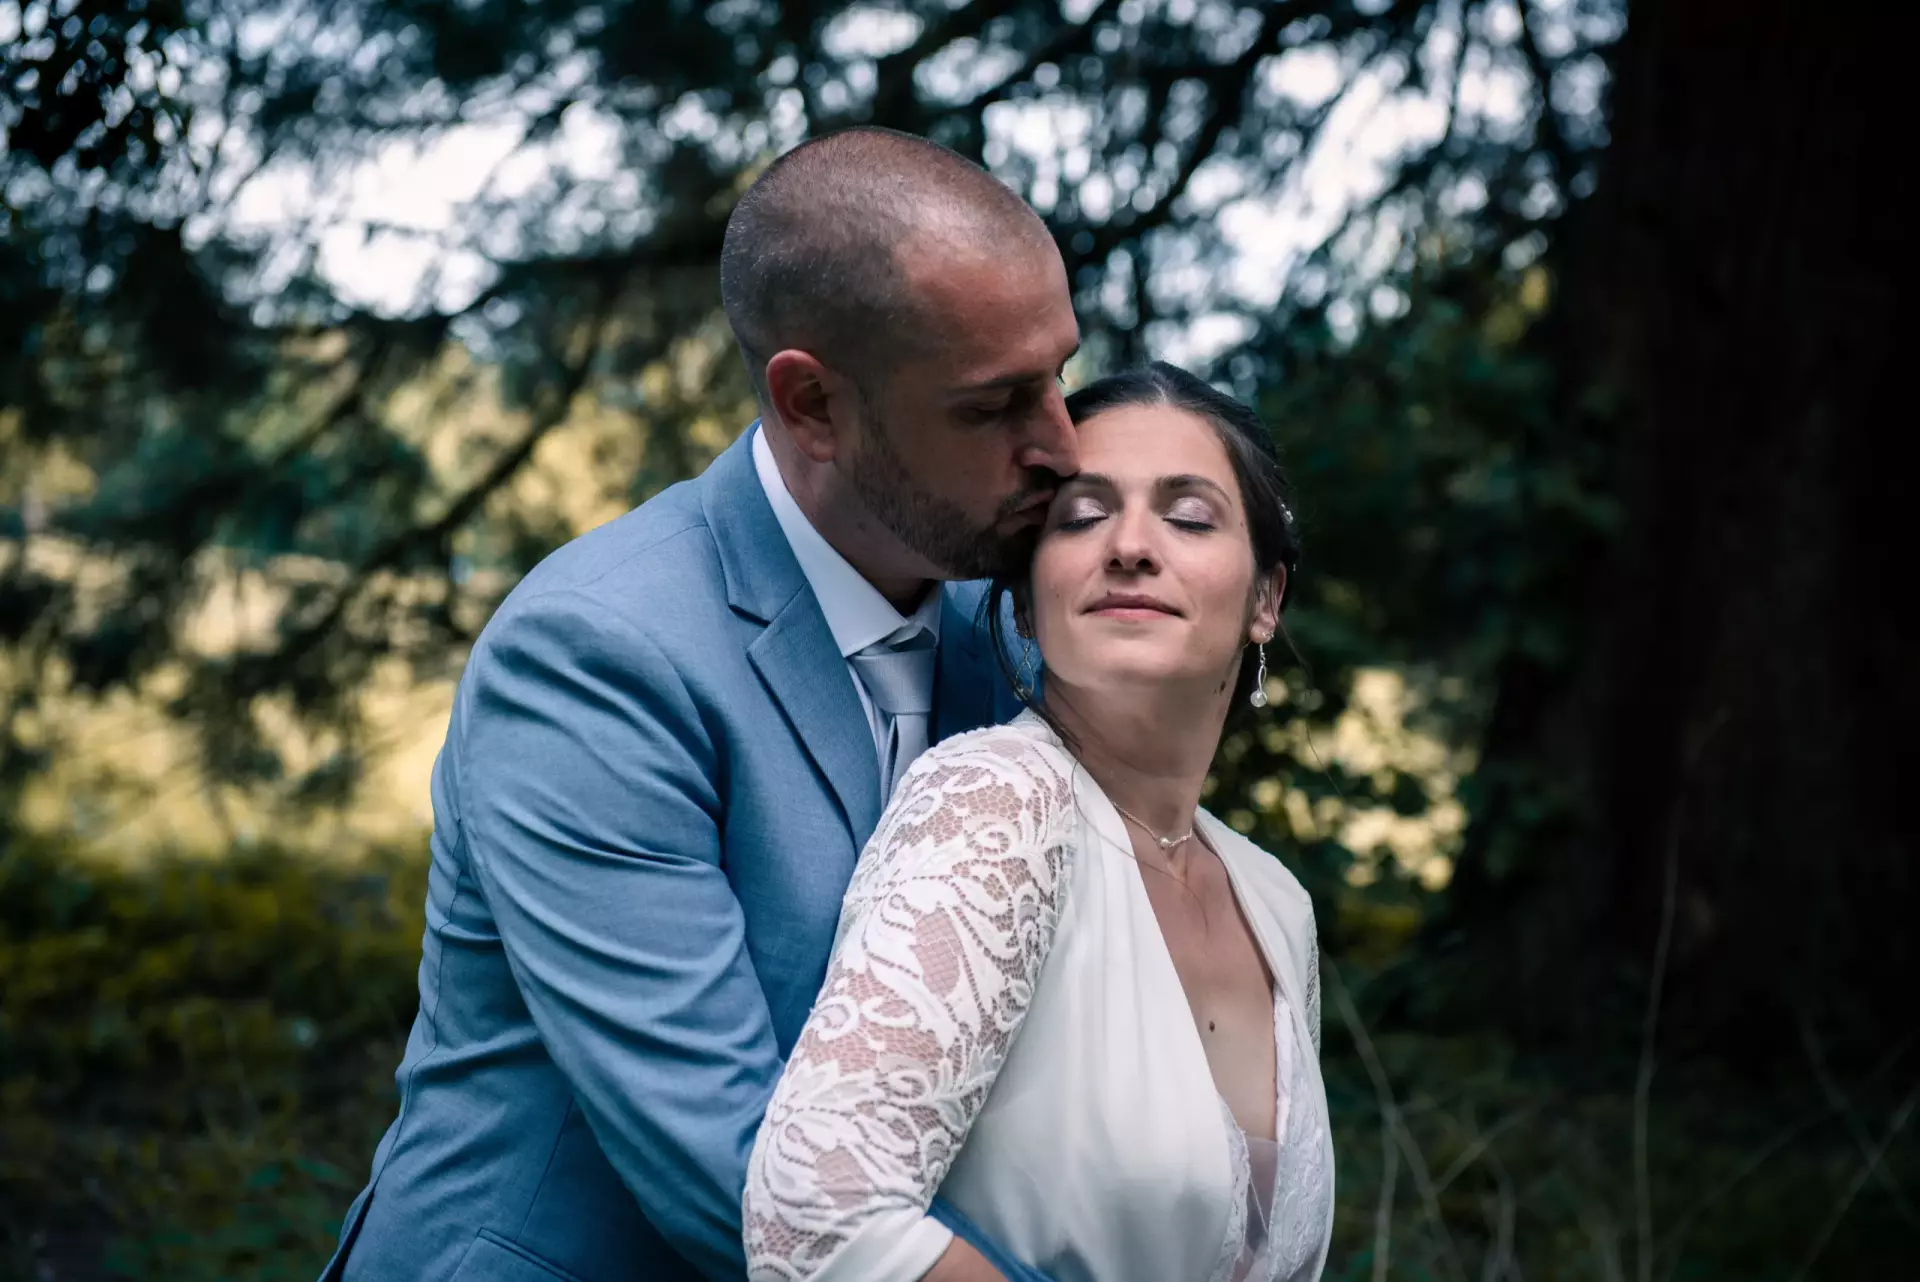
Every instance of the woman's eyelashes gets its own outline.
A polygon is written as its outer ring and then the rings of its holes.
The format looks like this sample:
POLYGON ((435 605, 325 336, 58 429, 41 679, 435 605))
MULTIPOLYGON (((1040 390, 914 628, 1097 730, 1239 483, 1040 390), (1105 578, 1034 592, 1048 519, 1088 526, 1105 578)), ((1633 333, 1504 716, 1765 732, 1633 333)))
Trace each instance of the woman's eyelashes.
POLYGON ((1056 524, 1056 530, 1063 532, 1079 532, 1090 528, 1106 515, 1102 512, 1076 514, 1070 509, 1068 513, 1063 514, 1056 524))
MULTIPOLYGON (((1219 528, 1213 512, 1204 501, 1189 497, 1174 500, 1160 515, 1168 524, 1188 533, 1206 533, 1219 528)), ((1078 497, 1064 506, 1055 528, 1065 533, 1087 530, 1113 513, 1108 506, 1091 497, 1078 497)))
POLYGON ((1218 528, 1214 513, 1205 501, 1194 497, 1183 497, 1171 504, 1165 518, 1170 524, 1190 532, 1205 532, 1218 528))

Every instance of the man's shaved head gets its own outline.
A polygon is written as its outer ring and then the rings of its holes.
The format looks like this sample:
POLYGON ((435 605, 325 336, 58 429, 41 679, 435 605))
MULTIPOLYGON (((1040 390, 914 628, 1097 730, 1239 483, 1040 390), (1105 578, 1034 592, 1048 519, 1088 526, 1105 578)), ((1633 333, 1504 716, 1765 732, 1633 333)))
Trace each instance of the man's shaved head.
POLYGON ((807 142, 774 162, 742 196, 729 222, 721 258, 722 300, 761 406, 762 436, 789 491, 815 529, 904 613, 934 578, 977 578, 997 568, 1021 531, 1041 521, 1059 478, 1077 470, 1074 429, 1060 389, 1061 374, 1079 339, 1064 262, 1046 227, 1024 201, 978 166, 924 138, 861 127, 807 142))
POLYGON ((859 382, 919 329, 920 318, 901 250, 909 244, 932 255, 1001 254, 1015 248, 1052 248, 1046 226, 1025 202, 979 166, 937 143, 889 130, 862 126, 806 142, 777 159, 742 196, 728 222, 721 258, 721 294, 726 316, 744 355, 757 394, 765 399, 764 369, 769 358, 784 349, 802 349, 859 382))

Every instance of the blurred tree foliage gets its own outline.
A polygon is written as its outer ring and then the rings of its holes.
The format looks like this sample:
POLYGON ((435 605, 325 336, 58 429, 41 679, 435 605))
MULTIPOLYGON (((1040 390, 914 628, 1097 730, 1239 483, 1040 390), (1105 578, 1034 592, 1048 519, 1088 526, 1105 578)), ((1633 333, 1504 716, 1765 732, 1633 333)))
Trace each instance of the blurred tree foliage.
POLYGON ((360 693, 393 664, 445 676, 516 577, 571 532, 551 487, 529 486, 545 445, 593 419, 587 486, 629 503, 697 470, 752 413, 718 313, 714 262, 731 200, 767 159, 806 135, 865 120, 930 134, 985 162, 1043 211, 1070 265, 1092 374, 1154 353, 1194 360, 1268 413, 1302 494, 1308 554, 1290 625, 1306 666, 1275 674, 1279 716, 1228 738, 1209 804, 1296 861, 1354 987, 1354 1014, 1328 1037, 1342 1165, 1341 1275, 1635 1277, 1885 1276, 1886 1243, 1911 1242, 1914 862, 1899 743, 1920 720, 1905 631, 1901 483, 1874 430, 1893 413, 1901 208, 1876 179, 1900 155, 1897 42, 1787 3, 1720 0, 889 0, 885 3, 494 0, 0 0, 0 1253, 0 1267, 175 1277, 309 1276, 389 1109, 384 1086, 409 1014, 420 896, 417 854, 317 870, 269 854, 124 872, 22 832, 14 802, 62 745, 54 700, 158 698, 197 736, 203 773, 320 806, 352 799, 366 755, 360 693), (1453 873, 1439 896, 1359 812, 1426 821, 1458 801, 1466 822, 1428 832, 1453 873), (1395 722, 1429 735, 1438 755, 1334 751, 1389 671, 1395 722), (461 189, 443 223, 364 199, 414 165, 461 189), (225 592, 253 603, 232 636, 209 640, 196 619, 225 592), (326 748, 290 762, 275 734, 290 716, 326 748), (1357 1010, 1426 1032, 1365 1039, 1357 1010), (1755 1085, 1673 1057, 1710 1049, 1755 1085), (1570 1039, 1583 1053, 1544 1068, 1529 1051, 1570 1039), (1361 147, 1377 117, 1394 142, 1361 147))
POLYGON ((1094 373, 1149 353, 1189 351, 1271 414, 1305 497, 1309 543, 1295 632, 1313 671, 1284 673, 1292 722, 1229 741, 1212 801, 1241 825, 1300 852, 1337 941, 1425 933, 1398 985, 1401 1013, 1462 1014, 1552 1036, 1611 1037, 1670 979, 1687 1037, 1752 1057, 1810 1010, 1868 1052, 1898 1023, 1916 894, 1887 731, 1915 723, 1888 584, 1867 574, 1897 505, 1865 439, 1891 371, 1885 262, 1897 218, 1865 197, 1888 85, 1876 47, 1794 19, 1790 5, 1693 7, 1619 0, 906 0, 855 6, 762 0, 490 3, 11 0, 0 5, 0 601, 0 786, 11 794, 61 745, 40 707, 55 694, 155 693, 197 731, 211 778, 270 781, 316 803, 350 797, 361 759, 355 696, 381 663, 449 673, 503 591, 568 531, 514 488, 543 443, 588 406, 628 417, 643 449, 609 485, 636 500, 697 469, 750 412, 716 315, 714 262, 731 200, 766 159, 805 135, 864 120, 930 134, 985 162, 1043 211, 1069 261, 1094 373), (1328 763, 1299 729, 1337 730, 1362 666, 1400 672, 1412 720, 1445 743, 1471 818, 1441 912, 1387 859, 1363 896, 1333 814, 1346 804, 1418 813, 1435 800, 1412 772, 1328 763), (1375 114, 1414 100, 1390 155, 1298 249, 1249 257, 1246 215, 1305 188, 1375 114), (413 227, 342 204, 378 165, 401 168, 462 137, 483 169, 445 226, 413 227), (183 621, 239 576, 268 586, 269 620, 230 645, 204 645, 183 621), (355 293, 336 269, 354 254, 431 263, 406 298, 355 293), (270 705, 329 731, 334 752, 294 777, 266 731, 270 705), (482 395, 506 406, 505 426, 441 457, 427 427, 461 419, 482 395), (1781 73, 1821 92, 1768 96, 1781 73))
POLYGON ((1431 266, 1498 261, 1565 207, 1539 159, 1543 146, 1575 158, 1562 186, 1581 189, 1600 128, 1598 53, 1622 24, 1616 4, 1568 0, 1534 16, 1555 52, 1511 4, 1322 2, 1268 5, 1027 0, 861 6, 758 3, 115 5, 34 2, 10 11, 0 82, 7 84, 0 386, 11 554, 0 587, 0 630, 17 655, 0 742, 0 782, 17 782, 55 749, 34 709, 49 690, 159 687, 202 734, 206 769, 219 779, 274 778, 283 768, 255 714, 275 696, 341 733, 339 755, 288 788, 336 798, 354 779, 353 692, 383 658, 447 671, 506 586, 565 534, 547 515, 511 500, 512 479, 583 398, 629 411, 646 444, 632 498, 690 473, 708 454, 688 425, 716 405, 749 417, 733 361, 709 357, 687 378, 689 349, 716 350, 714 261, 732 196, 767 158, 807 133, 864 120, 927 133, 987 162, 1047 214, 1073 270, 1095 370, 1175 340, 1199 316, 1242 335, 1221 371, 1248 392, 1276 385, 1287 318, 1333 306, 1350 333, 1371 288, 1431 266), (324 199, 265 232, 245 216, 260 191, 322 192, 371 158, 404 159, 454 132, 492 129, 512 141, 449 227, 428 237, 371 225, 369 252, 407 240, 437 262, 410 301, 358 306, 327 274, 324 199), (1395 92, 1425 96, 1434 125, 1391 162, 1326 251, 1237 287, 1219 211, 1296 185, 1342 103, 1395 92), (475 443, 460 467, 434 466, 403 393, 429 381, 443 413, 483 377, 518 414, 518 435, 475 443), (181 636, 184 612, 241 570, 273 583, 274 625, 240 645, 205 654, 181 636), (609 150, 599 169, 567 162, 565 143, 590 134, 609 150), (1547 105, 1535 75, 1586 86, 1560 109, 1547 105), (1502 86, 1520 104, 1498 117, 1474 105, 1502 86), (81 591, 73 560, 105 566, 81 591), (478 358, 449 371, 450 348, 478 358))

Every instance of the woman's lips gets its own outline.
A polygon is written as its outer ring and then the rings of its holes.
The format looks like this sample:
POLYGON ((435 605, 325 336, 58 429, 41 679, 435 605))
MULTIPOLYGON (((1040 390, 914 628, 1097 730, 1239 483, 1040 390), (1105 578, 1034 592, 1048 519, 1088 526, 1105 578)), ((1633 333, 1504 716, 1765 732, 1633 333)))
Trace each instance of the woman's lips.
POLYGON ((1087 612, 1103 617, 1120 620, 1149 620, 1159 618, 1178 617, 1178 612, 1171 607, 1153 598, 1134 595, 1116 594, 1098 599, 1087 612))

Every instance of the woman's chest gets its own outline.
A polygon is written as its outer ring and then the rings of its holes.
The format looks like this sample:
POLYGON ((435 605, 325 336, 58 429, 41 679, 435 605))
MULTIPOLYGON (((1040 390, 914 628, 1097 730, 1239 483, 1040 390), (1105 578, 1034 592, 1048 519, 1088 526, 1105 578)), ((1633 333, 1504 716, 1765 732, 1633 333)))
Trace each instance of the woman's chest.
MULTIPOLYGON (((1024 1259, 1045 1263, 1054 1282, 1206 1279, 1217 1266, 1235 1207, 1236 1173, 1229 1129, 1201 1036, 1148 901, 1112 878, 1077 875, 1028 1010, 1002 1069, 942 1192, 1024 1259)), ((1269 1041, 1263 1063, 1273 1063, 1269 1041)))
POLYGON ((1238 1125, 1253 1136, 1272 1137, 1276 1071, 1273 976, 1220 864, 1210 855, 1192 865, 1189 876, 1181 882, 1142 867, 1142 889, 1157 922, 1169 963, 1177 977, 1191 1021, 1208 1064, 1212 1082, 1230 1108, 1238 1125))

